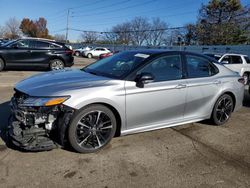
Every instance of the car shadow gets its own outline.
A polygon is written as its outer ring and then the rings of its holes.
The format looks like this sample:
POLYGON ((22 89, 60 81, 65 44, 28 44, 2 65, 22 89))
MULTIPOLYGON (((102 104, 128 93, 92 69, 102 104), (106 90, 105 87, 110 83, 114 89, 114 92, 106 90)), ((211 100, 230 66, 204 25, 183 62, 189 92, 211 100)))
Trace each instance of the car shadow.
POLYGON ((250 108, 250 88, 246 90, 245 89, 245 93, 243 102, 243 106, 246 107, 250 108))
POLYGON ((11 112, 9 104, 10 101, 6 101, 8 102, 1 103, 0 106, 0 135, 1 139, 5 142, 6 146, 10 147, 8 140, 7 129, 8 131, 8 123, 11 112))

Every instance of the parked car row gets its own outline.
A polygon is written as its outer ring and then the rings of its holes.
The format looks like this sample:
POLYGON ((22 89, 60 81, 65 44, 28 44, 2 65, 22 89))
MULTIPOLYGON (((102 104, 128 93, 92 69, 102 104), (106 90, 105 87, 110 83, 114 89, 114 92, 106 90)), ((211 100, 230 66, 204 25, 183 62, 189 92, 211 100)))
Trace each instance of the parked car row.
POLYGON ((250 60, 248 56, 247 55, 230 53, 220 54, 209 53, 205 53, 205 55, 212 57, 218 61, 219 62, 223 64, 230 69, 234 71, 239 73, 244 79, 244 83, 247 84, 249 83, 250 77, 250 60))
POLYGON ((65 67, 71 67, 74 63, 73 52, 70 48, 70 46, 66 46, 64 43, 56 42, 52 40, 41 39, 35 38, 25 38, 23 39, 19 39, 12 41, 10 41, 0 46, 0 71, 6 68, 23 68, 28 67, 34 69, 41 68, 53 70, 63 69, 65 67))

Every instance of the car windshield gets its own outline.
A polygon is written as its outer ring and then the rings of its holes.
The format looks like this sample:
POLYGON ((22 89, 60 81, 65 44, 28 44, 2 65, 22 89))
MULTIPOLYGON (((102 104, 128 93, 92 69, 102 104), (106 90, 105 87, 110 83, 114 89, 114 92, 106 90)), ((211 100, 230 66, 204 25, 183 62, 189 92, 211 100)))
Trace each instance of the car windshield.
POLYGON ((17 41, 15 39, 14 41, 12 40, 7 42, 1 45, 3 46, 7 46, 17 41))
POLYGON ((135 52, 122 52, 109 57, 108 58, 102 59, 90 65, 83 69, 81 69, 92 74, 118 79, 122 79, 126 76, 133 70, 137 67, 146 59, 151 55, 142 53, 135 52))
POLYGON ((248 64, 250 64, 250 60, 248 56, 245 56, 245 59, 248 64))

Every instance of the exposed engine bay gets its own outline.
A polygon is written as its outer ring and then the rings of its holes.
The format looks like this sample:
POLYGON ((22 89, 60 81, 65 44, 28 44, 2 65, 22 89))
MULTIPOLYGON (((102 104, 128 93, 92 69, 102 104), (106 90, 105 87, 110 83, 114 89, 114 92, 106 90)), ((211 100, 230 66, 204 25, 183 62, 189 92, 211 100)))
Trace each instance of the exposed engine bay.
POLYGON ((65 144, 65 133, 71 118, 74 111, 73 109, 61 104, 60 105, 44 106, 31 106, 23 105, 25 100, 29 99, 29 96, 21 92, 16 90, 16 92, 12 98, 10 103, 12 114, 9 120, 9 134, 11 142, 16 146, 25 150, 32 151, 41 151, 50 150, 65 144))

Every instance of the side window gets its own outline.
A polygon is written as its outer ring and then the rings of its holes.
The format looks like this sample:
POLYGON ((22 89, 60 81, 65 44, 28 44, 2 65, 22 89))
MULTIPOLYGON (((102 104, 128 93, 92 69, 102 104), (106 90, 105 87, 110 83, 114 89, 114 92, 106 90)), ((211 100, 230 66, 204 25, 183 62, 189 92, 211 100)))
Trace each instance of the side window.
POLYGON ((139 74, 143 72, 150 73, 155 77, 154 82, 166 81, 173 80, 177 80, 182 78, 182 71, 181 66, 182 68, 181 57, 178 55, 171 55, 167 56, 161 57, 155 60, 151 63, 147 65, 143 68, 137 73, 139 74))
POLYGON ((186 57, 187 63, 187 69, 188 77, 191 78, 208 77, 214 75, 218 73, 218 69, 211 63, 206 59, 196 56, 187 55, 186 57))
POLYGON ((36 48, 41 49, 45 48, 49 48, 49 43, 40 41, 36 41, 36 48))
POLYGON ((12 45, 13 47, 13 45, 19 48, 29 48, 29 40, 18 40, 17 42, 12 45))
POLYGON ((234 64, 242 64, 243 62, 241 56, 231 56, 231 63, 234 64))
POLYGON ((56 44, 49 43, 49 48, 54 49, 59 49, 63 47, 56 44))

